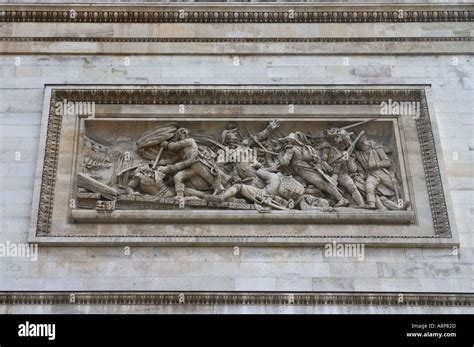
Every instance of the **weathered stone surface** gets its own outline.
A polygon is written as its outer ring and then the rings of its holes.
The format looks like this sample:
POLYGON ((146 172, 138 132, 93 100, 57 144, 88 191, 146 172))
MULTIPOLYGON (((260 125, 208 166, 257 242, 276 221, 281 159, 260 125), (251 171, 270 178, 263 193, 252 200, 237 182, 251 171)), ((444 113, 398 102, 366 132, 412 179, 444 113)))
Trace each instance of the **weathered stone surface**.
MULTIPOLYGON (((389 292, 474 293, 472 285, 474 168, 472 160, 472 100, 473 84, 472 41, 379 42, 301 42, 244 44, 233 42, 214 43, 184 42, 179 44, 74 42, 0 42, 0 121, 2 132, 0 143, 0 187, 2 191, 0 243, 27 243, 29 220, 27 212, 38 201, 32 201, 36 164, 40 134, 39 126, 46 85, 205 84, 264 84, 379 85, 406 85, 419 84, 429 86, 432 94, 429 109, 438 124, 442 161, 445 165, 454 212, 451 221, 459 230, 459 246, 439 249, 432 247, 366 247, 364 259, 324 257, 324 247, 237 247, 232 244, 220 247, 160 247, 134 246, 126 242, 117 247, 90 247, 86 245, 71 247, 41 246, 37 263, 24 258, 5 257, 0 260, 0 291, 83 291, 106 290, 141 291, 153 290, 186 291, 258 291, 389 292), (23 153, 19 162, 14 159, 16 151, 23 153), (235 55, 242 65, 234 66, 235 55), (20 57, 20 66, 15 65, 15 57, 20 57), (130 65, 123 64, 128 54, 130 65), (348 57, 348 65, 344 66, 344 56, 348 57), (206 55, 188 55, 201 52, 206 55)), ((358 37, 472 37, 472 23, 458 22, 392 23, 326 23, 295 25, 254 26, 233 24, 225 26, 181 25, 178 31, 172 25, 160 24, 141 32, 136 24, 92 24, 82 31, 68 23, 0 23, 0 36, 71 36, 79 33, 91 37, 146 36, 168 35, 183 36, 252 36, 259 27, 261 36, 324 37, 358 37)), ((473 313, 469 306, 405 306, 309 305, 305 306, 261 305, 117 305, 19 305, 1 305, 1 313, 137 312, 176 313, 182 312, 227 313, 473 313)), ((230 233, 249 231, 244 223, 229 228, 230 233)), ((288 233, 288 226, 274 225, 272 232, 288 233)), ((203 230, 199 227, 186 225, 178 233, 203 230)), ((423 167, 413 162, 411 175, 422 173, 423 167)), ((187 108, 193 115, 206 112, 196 106, 187 108)), ((65 204, 69 195, 69 184, 63 184, 65 204)), ((323 113, 329 110, 313 109, 300 114, 323 113)), ((428 203, 420 196, 415 201, 416 205, 428 203)), ((169 233, 171 227, 164 225, 158 230, 169 233)), ((374 234, 381 231, 369 227, 366 232, 374 234)), ((382 239, 381 243, 390 246, 391 239, 382 239)), ((364 110, 354 108, 354 114, 364 114, 364 110)), ((261 114, 262 110, 253 109, 255 115, 261 114)), ((409 149, 418 148, 412 141, 409 149)), ((148 232, 140 226, 137 232, 148 232)), ((338 231, 334 226, 327 233, 338 231)))

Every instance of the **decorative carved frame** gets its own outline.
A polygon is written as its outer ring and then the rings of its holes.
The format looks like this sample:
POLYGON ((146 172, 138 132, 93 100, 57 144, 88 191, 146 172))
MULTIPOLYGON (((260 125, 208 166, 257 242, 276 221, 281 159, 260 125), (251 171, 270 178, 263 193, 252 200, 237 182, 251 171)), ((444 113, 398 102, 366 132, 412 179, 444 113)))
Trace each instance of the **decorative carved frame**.
POLYGON ((161 245, 190 244, 269 244, 302 245, 297 235, 289 236, 267 236, 260 238, 253 236, 247 238, 212 235, 203 237, 158 237, 146 240, 147 236, 132 237, 128 235, 124 236, 83 236, 59 235, 50 233, 54 203, 54 191, 57 173, 62 117, 55 114, 55 102, 65 99, 72 101, 92 101, 98 104, 159 104, 163 105, 182 104, 230 104, 285 105, 289 104, 316 105, 379 105, 383 101, 390 99, 394 101, 420 101, 420 116, 416 121, 416 126, 435 233, 432 237, 390 237, 373 235, 372 237, 321 236, 310 242, 303 241, 303 244, 327 243, 336 240, 340 242, 361 242, 374 245, 387 244, 394 246, 401 245, 405 246, 427 244, 434 246, 450 246, 458 244, 456 231, 448 217, 452 213, 447 185, 435 121, 430 115, 429 101, 427 96, 430 92, 428 87, 400 87, 388 86, 384 88, 361 86, 357 87, 319 86, 275 86, 218 86, 172 86, 88 87, 47 87, 43 119, 48 118, 43 130, 44 159, 39 155, 34 201, 37 206, 32 213, 29 241, 34 242, 59 245, 75 243, 97 244, 110 243, 129 243, 148 244, 156 242, 161 245))
POLYGON ((0 305, 71 305, 71 311, 81 305, 162 305, 183 306, 198 305, 196 306, 245 305, 257 306, 262 305, 295 306, 334 306, 338 305, 373 306, 418 307, 422 306, 431 307, 441 306, 446 307, 474 307, 474 294, 457 294, 441 293, 437 294, 415 293, 403 293, 404 300, 400 301, 400 293, 380 293, 308 292, 225 292, 186 292, 182 293, 170 292, 76 292, 72 293, 64 292, 31 292, 17 293, 0 293, 0 305), (71 303, 71 294, 75 295, 75 301, 71 303))
POLYGON ((23 5, 1 4, 0 9, 0 22, 50 22, 83 23, 360 23, 387 22, 391 23, 418 22, 468 22, 473 20, 474 16, 473 6, 469 4, 437 4, 433 4, 360 5, 356 6, 347 4, 272 4, 271 10, 264 6, 248 6, 248 4, 219 4, 213 3, 212 5, 194 4, 164 4, 146 5, 134 4, 97 6, 93 7, 77 4, 55 4, 53 8, 47 5, 23 5))

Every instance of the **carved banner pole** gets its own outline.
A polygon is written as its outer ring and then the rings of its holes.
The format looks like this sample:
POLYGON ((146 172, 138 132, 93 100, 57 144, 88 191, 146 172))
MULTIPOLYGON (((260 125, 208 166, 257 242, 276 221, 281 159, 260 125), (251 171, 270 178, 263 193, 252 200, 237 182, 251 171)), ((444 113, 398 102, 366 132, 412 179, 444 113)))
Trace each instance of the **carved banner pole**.
POLYGON ((164 147, 161 147, 159 150, 159 151, 155 160, 152 168, 155 169, 156 169, 156 167, 159 161, 161 156, 164 149, 164 147))

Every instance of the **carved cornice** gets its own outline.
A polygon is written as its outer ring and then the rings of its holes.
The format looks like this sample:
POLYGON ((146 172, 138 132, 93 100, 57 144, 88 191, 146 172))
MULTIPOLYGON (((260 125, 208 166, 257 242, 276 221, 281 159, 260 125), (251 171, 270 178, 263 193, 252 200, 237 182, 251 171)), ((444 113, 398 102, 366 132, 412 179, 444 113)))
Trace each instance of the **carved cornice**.
POLYGON ((239 43, 282 42, 322 43, 327 42, 341 43, 346 42, 359 42, 363 43, 378 42, 465 42, 474 41, 474 37, 324 37, 310 37, 306 38, 298 37, 290 37, 286 38, 282 37, 249 38, 215 37, 188 37, 184 38, 176 37, 163 37, 159 38, 155 37, 52 37, 0 37, 0 42, 87 42, 134 43, 155 43, 178 42, 193 42, 216 43, 239 43))
POLYGON ((56 95, 59 100, 66 99, 72 101, 93 101, 98 104, 118 104, 122 103, 131 104, 237 104, 302 104, 306 105, 315 104, 333 105, 354 104, 366 105, 371 104, 378 104, 389 99, 400 101, 418 101, 420 97, 420 89, 386 89, 380 88, 368 89, 346 88, 329 89, 297 88, 286 89, 262 88, 222 88, 167 88, 101 89, 56 89, 56 95))
POLYGON ((98 104, 226 104, 247 105, 251 104, 274 105, 282 104, 325 105, 378 105, 382 102, 390 99, 394 101, 419 101, 421 105, 420 117, 416 121, 419 140, 435 232, 438 237, 451 237, 451 230, 437 155, 425 93, 422 89, 388 89, 378 88, 368 89, 346 88, 293 88, 283 89, 271 87, 225 88, 214 88, 210 87, 200 88, 182 86, 181 88, 159 88, 147 86, 140 88, 54 89, 52 90, 40 195, 36 235, 42 237, 50 234, 51 224, 62 118, 56 114, 54 105, 61 100, 94 102, 98 104))
POLYGON ((125 5, 119 6, 48 5, 0 5, 0 22, 56 22, 79 23, 353 23, 376 22, 471 22, 474 17, 474 7, 470 5, 369 5, 352 6, 305 4, 290 4, 265 6, 261 4, 240 6, 232 5, 208 5, 192 6, 188 4, 174 5, 142 6, 125 5))
POLYGON ((474 306, 474 294, 464 293, 444 293, 436 294, 414 293, 336 293, 306 292, 286 293, 268 292, 184 292, 180 293, 174 292, 46 292, 25 292, 7 293, 0 293, 0 305, 69 305, 73 306, 82 305, 204 305, 208 306, 223 305, 277 305, 290 306, 294 305, 315 306, 340 305, 373 306, 394 306, 403 307, 422 306, 469 307, 474 306))

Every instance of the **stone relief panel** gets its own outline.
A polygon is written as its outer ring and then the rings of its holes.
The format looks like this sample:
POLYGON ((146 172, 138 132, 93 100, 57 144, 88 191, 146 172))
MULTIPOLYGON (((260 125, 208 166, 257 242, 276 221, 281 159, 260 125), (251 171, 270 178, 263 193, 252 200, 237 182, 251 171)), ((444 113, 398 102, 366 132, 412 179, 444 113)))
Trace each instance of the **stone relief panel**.
POLYGON ((267 122, 243 121, 239 122, 213 121, 150 122, 130 121, 121 122, 93 120, 85 120, 82 162, 76 177, 77 187, 76 196, 79 208, 102 210, 129 209, 222 209, 255 210, 261 213, 270 213, 274 210, 311 210, 327 213, 343 210, 359 209, 356 213, 362 213, 366 210, 391 211, 411 211, 410 201, 403 188, 400 173, 399 156, 392 122, 376 122, 376 118, 351 123, 323 121, 283 123, 275 118, 267 122))
POLYGON ((436 242, 450 245, 455 241, 449 220, 440 167, 424 89, 396 89, 272 88, 177 88, 85 89, 52 88, 49 95, 48 126, 44 128, 44 165, 39 165, 37 188, 38 208, 33 213, 30 239, 54 243, 83 242, 92 243, 129 241, 161 243, 228 242, 237 237, 244 243, 316 243, 335 238, 361 238, 374 243, 436 242), (66 109, 91 104, 93 109, 72 110, 68 116, 66 109))

